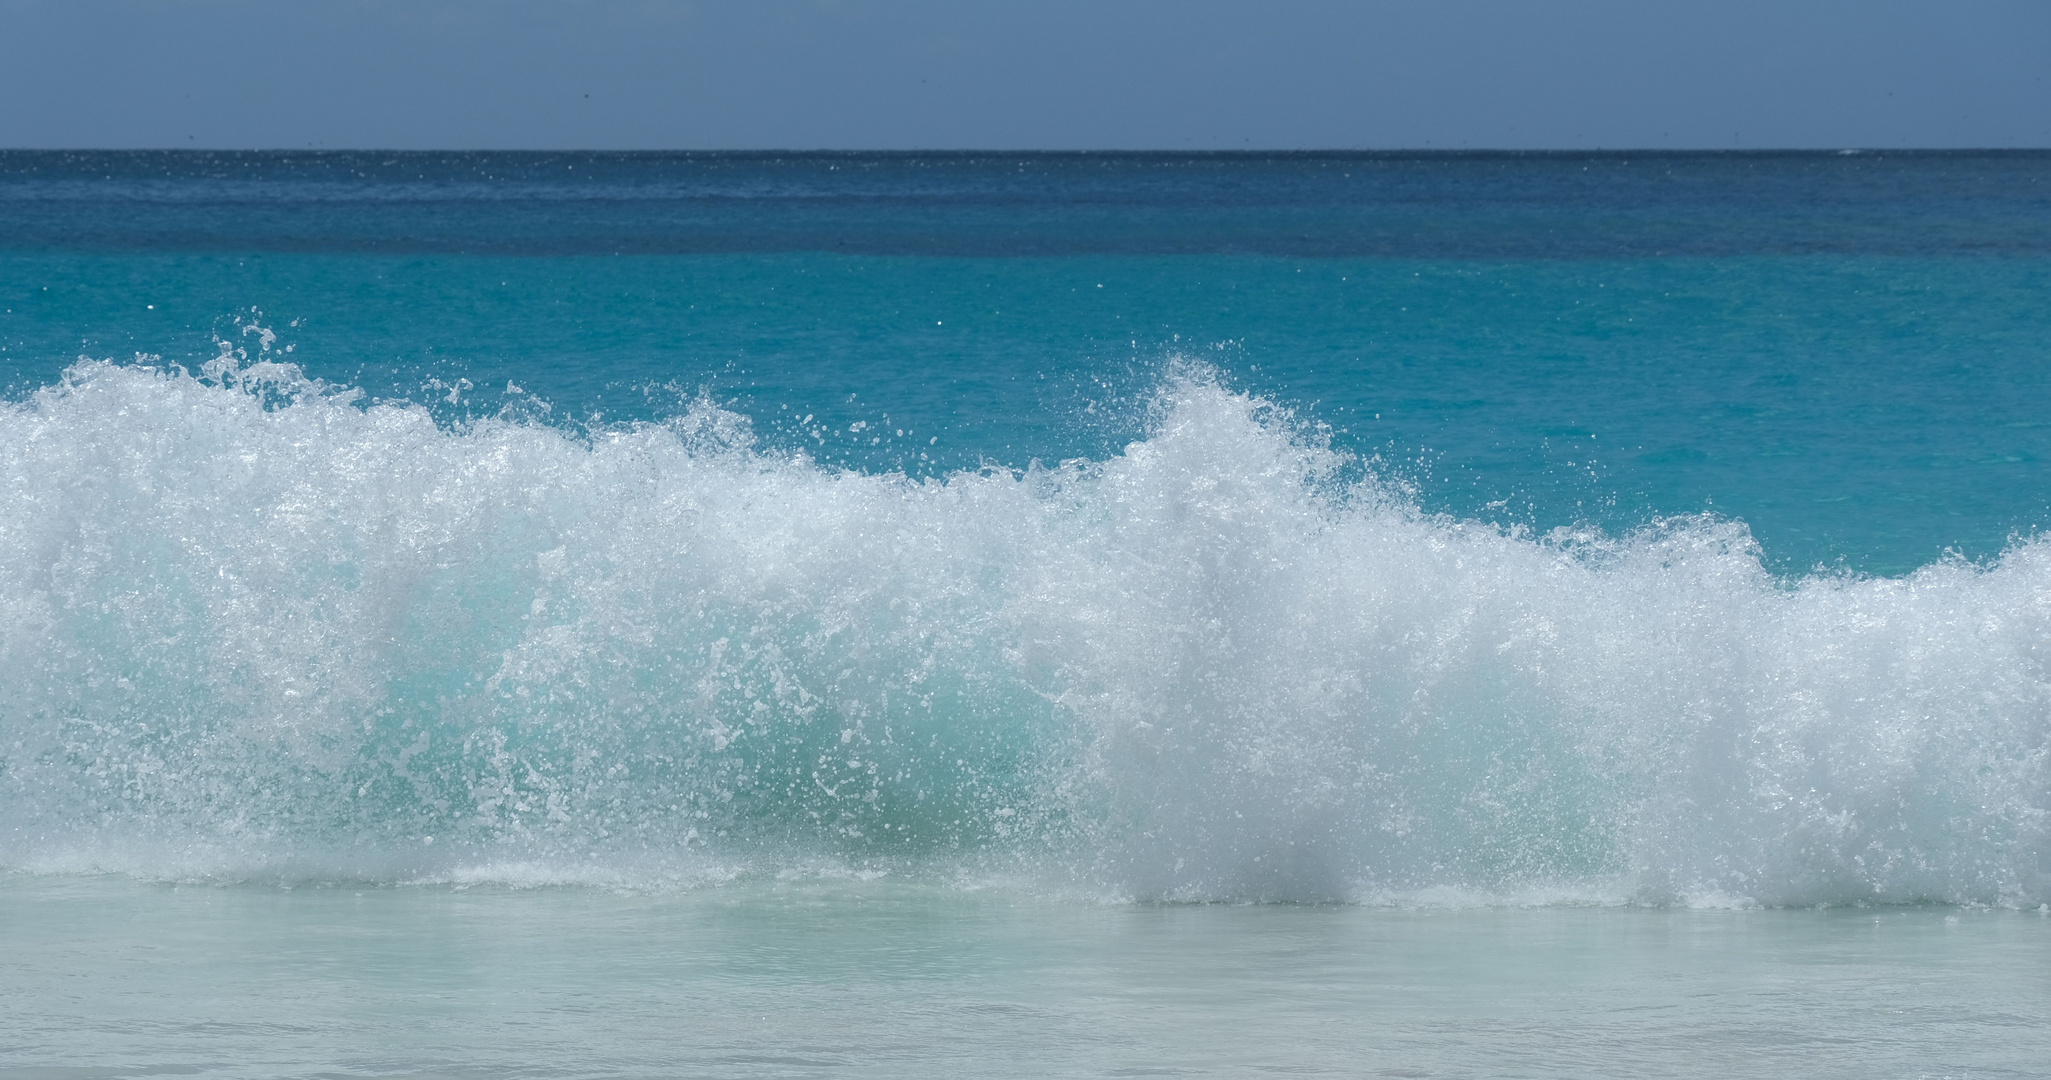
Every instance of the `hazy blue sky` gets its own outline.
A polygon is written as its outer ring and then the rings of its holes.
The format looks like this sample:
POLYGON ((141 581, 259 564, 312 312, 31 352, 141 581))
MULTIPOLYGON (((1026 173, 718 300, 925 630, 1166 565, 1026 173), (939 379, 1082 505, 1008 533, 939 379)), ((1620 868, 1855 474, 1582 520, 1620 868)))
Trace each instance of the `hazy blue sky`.
POLYGON ((0 145, 19 147, 750 148, 1194 148, 2051 146, 2051 3, 2044 0, 1820 0, 1339 2, 1335 0, 1038 0, 1030 3, 912 0, 0 0, 0 145))

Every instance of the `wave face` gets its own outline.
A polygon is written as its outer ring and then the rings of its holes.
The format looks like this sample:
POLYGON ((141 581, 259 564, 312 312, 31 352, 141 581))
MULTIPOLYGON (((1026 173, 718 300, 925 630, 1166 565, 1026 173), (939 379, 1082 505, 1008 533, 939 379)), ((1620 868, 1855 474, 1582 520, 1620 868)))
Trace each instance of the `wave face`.
POLYGON ((1742 524, 1709 518, 1669 521, 1621 538, 1568 531, 1537 537, 1430 515, 1280 409, 1195 369, 1172 374, 1157 392, 1149 435, 1106 460, 919 480, 838 470, 754 444, 747 419, 703 401, 669 421, 573 432, 511 418, 444 428, 422 407, 361 403, 284 365, 224 362, 204 374, 85 362, 0 416, 0 864, 28 871, 119 871, 154 877, 690 883, 772 873, 911 873, 1133 899, 1726 903, 1976 902, 2036 906, 2051 895, 2051 544, 2018 541, 1994 564, 1938 563, 1901 579, 1773 577, 1742 524))

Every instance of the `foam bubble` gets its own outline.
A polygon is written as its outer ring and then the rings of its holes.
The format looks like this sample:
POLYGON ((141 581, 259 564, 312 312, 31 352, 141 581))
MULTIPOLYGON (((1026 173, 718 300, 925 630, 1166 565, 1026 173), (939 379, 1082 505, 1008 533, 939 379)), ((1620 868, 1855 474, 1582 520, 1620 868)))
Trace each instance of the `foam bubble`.
POLYGON ((1566 531, 1539 537, 1427 514, 1276 407, 1190 368, 1163 382, 1149 435, 1108 460, 920 479, 842 471, 755 444, 747 419, 702 401, 670 421, 570 432, 527 420, 441 425, 422 407, 361 402, 273 360, 253 375, 83 363, 0 418, 0 866, 198 876, 703 885, 758 874, 917 874, 1137 899, 1690 903, 1720 905, 1948 901, 2036 906, 2051 897, 2051 545, 2019 541, 1994 564, 1937 563, 1902 579, 1770 576, 1743 524, 1708 517, 1667 520, 1625 537, 1566 531))

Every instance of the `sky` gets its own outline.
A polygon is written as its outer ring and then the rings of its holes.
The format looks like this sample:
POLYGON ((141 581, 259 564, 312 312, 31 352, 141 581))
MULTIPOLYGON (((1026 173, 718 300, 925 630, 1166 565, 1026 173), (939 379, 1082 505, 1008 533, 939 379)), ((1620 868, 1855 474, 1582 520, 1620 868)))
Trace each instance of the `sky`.
POLYGON ((761 149, 1429 149, 2051 147, 2051 4, 2041 0, 1722 0, 1679 3, 1662 0, 1033 0, 7 0, 0 0, 0 148, 761 149))

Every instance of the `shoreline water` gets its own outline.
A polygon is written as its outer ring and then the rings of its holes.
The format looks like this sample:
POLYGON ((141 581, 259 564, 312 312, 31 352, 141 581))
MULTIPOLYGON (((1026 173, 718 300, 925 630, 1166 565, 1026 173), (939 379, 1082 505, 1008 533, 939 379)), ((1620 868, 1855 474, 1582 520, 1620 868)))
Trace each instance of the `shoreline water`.
POLYGON ((110 1077, 192 1071, 214 1076, 647 1076, 1238 1075, 1281 1068, 1310 1075, 1741 1076, 1768 1072, 1818 1077, 2031 1076, 2051 1049, 2051 940, 2041 914, 1946 908, 1715 912, 1561 909, 1396 909, 1052 904, 1005 891, 949 892, 880 883, 770 884, 666 896, 583 889, 302 889, 154 886, 120 880, 0 878, 0 1009, 10 1017, 0 1076, 27 1077, 59 1065, 110 1077))

